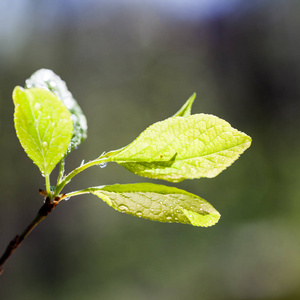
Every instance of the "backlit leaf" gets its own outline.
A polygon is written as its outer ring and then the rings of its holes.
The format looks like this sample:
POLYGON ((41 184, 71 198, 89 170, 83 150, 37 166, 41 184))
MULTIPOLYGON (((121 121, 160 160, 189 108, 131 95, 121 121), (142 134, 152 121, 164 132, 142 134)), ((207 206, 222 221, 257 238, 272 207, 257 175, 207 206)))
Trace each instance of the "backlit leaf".
POLYGON ((46 176, 50 174, 58 162, 62 159, 66 152, 72 136, 73 124, 69 110, 65 106, 54 94, 44 89, 36 88, 28 89, 24 89, 20 87, 15 87, 13 94, 13 99, 15 106, 14 120, 16 132, 21 144, 28 155, 39 168, 42 174, 46 176))
POLYGON ((82 141, 86 139, 87 135, 87 122, 85 117, 80 107, 77 103, 68 89, 65 82, 57 75, 53 71, 46 69, 40 69, 33 74, 30 78, 26 80, 26 87, 31 88, 36 87, 45 89, 50 91, 54 93, 65 105, 71 113, 71 117, 73 121, 73 133, 71 141, 69 145, 67 154, 71 152, 73 149, 77 148, 82 141))
POLYGON ((90 188, 90 192, 94 194, 118 211, 151 220, 156 221, 174 223, 193 224, 191 225, 206 227, 211 226, 218 222, 220 215, 213 206, 203 199, 195 195, 180 189, 148 183, 138 183, 136 184, 114 185, 95 188, 90 188))
POLYGON ((186 102, 174 116, 173 114, 173 117, 177 116, 186 117, 190 115, 191 113, 191 109, 194 101, 196 97, 196 96, 195 92, 186 102))
POLYGON ((142 132, 132 143, 122 149, 106 155, 108 161, 114 161, 136 174, 142 176, 176 182, 186 179, 190 179, 204 177, 215 177, 226 168, 232 164, 251 144, 251 138, 247 135, 231 127, 229 123, 215 116, 206 114, 197 114, 184 117, 172 117, 163 121, 155 123, 142 132))

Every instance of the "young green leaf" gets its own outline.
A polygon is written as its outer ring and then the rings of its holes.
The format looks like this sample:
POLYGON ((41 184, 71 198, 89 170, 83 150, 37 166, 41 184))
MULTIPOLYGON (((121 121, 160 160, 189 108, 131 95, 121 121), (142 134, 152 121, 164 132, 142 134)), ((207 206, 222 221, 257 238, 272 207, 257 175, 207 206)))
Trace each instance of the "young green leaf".
POLYGON ((52 92, 61 100, 70 111, 73 122, 73 133, 71 141, 68 147, 67 154, 71 152, 73 149, 77 148, 82 141, 86 139, 87 135, 87 122, 85 117, 80 107, 77 102, 73 97, 71 93, 68 89, 65 82, 57 75, 53 71, 46 69, 40 69, 33 74, 30 78, 26 80, 26 87, 29 88, 37 87, 38 88, 42 88, 52 92))
POLYGON ((154 221, 189 224, 196 226, 208 227, 217 223, 220 217, 219 213, 213 206, 203 199, 195 195, 180 189, 148 183, 139 183, 135 184, 128 184, 122 185, 118 184, 107 186, 89 189, 91 193, 96 195, 116 210, 122 212, 154 221))
POLYGON ((163 121, 155 123, 142 132, 139 137, 130 144, 122 149, 106 155, 108 161, 114 161, 136 174, 142 176, 174 182, 178 182, 183 180, 204 177, 215 177, 226 168, 232 164, 251 144, 251 138, 245 134, 231 127, 229 123, 213 115, 201 114, 196 114, 185 117, 172 117, 163 121))
POLYGON ((48 176, 52 171, 58 162, 62 159, 68 148, 72 136, 73 124, 69 110, 65 106, 54 94, 44 89, 37 88, 25 89, 16 86, 13 93, 13 99, 15 106, 14 120, 16 132, 21 144, 28 155, 39 168, 41 172, 44 176, 48 176))
POLYGON ((186 117, 190 115, 191 115, 191 109, 194 101, 196 97, 196 93, 193 93, 193 94, 180 109, 177 113, 173 115, 173 117, 178 116, 182 117, 186 117))

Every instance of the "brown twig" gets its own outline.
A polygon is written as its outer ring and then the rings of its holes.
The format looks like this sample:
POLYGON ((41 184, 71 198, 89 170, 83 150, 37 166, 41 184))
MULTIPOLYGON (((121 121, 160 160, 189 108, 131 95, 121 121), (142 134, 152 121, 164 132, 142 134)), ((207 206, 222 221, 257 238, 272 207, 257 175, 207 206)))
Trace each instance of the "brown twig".
MULTIPOLYGON (((59 197, 55 197, 52 201, 49 197, 45 197, 45 201, 43 205, 38 212, 38 213, 35 218, 24 231, 21 235, 18 235, 13 238, 7 247, 0 259, 0 276, 3 272, 3 266, 4 264, 12 254, 20 245, 22 242, 29 234, 41 221, 45 219, 50 212, 56 207, 60 200, 61 200, 66 197, 64 196, 66 195, 62 195, 59 197)), ((42 190, 40 190, 40 194, 44 196, 48 195, 42 190)))

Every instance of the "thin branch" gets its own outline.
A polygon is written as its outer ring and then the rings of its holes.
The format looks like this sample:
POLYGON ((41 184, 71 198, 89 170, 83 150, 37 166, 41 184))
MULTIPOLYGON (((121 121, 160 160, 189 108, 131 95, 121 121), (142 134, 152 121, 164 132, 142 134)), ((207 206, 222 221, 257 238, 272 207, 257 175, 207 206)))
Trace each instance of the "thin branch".
POLYGON ((70 182, 72 178, 84 170, 90 167, 101 164, 102 163, 108 162, 108 158, 104 157, 100 157, 96 159, 88 162, 82 165, 75 169, 71 172, 59 183, 58 184, 55 191, 55 196, 58 195, 65 186, 66 185, 70 182))
POLYGON ((62 180, 64 175, 65 167, 65 159, 63 158, 60 162, 59 167, 59 171, 57 183, 58 185, 62 180))
POLYGON ((49 196, 51 191, 50 186, 50 177, 51 176, 47 175, 45 176, 46 190, 48 194, 49 196))
MULTIPOLYGON (((56 207, 60 200, 61 200, 66 197, 63 195, 60 197, 56 197, 52 200, 48 197, 47 196, 45 202, 43 205, 38 212, 38 213, 35 218, 24 231, 21 235, 18 235, 13 238, 7 247, 0 259, 0 275, 2 274, 3 270, 3 266, 4 264, 12 254, 20 245, 22 242, 39 223, 46 218, 49 213, 56 207)), ((44 191, 40 190, 40 194, 44 195, 44 196, 48 194, 44 191)))

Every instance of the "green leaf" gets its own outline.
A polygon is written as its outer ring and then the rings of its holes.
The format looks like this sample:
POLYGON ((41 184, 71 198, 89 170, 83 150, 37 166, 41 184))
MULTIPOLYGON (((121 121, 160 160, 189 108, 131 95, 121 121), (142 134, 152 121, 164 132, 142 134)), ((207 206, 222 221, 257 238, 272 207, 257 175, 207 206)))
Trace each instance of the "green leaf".
POLYGON ((75 150, 87 136, 87 122, 85 117, 80 107, 77 103, 68 89, 65 82, 57 75, 53 71, 46 69, 40 69, 33 74, 30 78, 26 80, 26 87, 29 88, 37 87, 38 88, 42 88, 52 92, 62 101, 71 113, 71 117, 73 121, 73 133, 71 141, 68 147, 67 154, 71 152, 74 148, 75 150))
POLYGON ((173 117, 178 116, 182 117, 186 117, 190 115, 191 115, 191 109, 194 101, 196 97, 196 93, 193 93, 193 94, 180 109, 173 117))
POLYGON ((62 159, 68 148, 72 136, 73 124, 69 110, 65 106, 54 94, 46 90, 38 88, 24 89, 20 87, 15 87, 13 94, 13 99, 15 106, 14 120, 16 132, 21 144, 28 155, 39 168, 41 172, 44 176, 48 176, 52 171, 58 162, 62 159))
POLYGON ((106 155, 108 161, 114 161, 137 175, 174 182, 178 182, 183 180, 204 177, 212 178, 216 176, 235 161, 251 144, 251 138, 245 134, 231 127, 229 123, 213 115, 201 114, 197 114, 184 117, 172 117, 163 121, 155 123, 142 132, 138 138, 130 144, 122 149, 106 155))
POLYGON ((118 184, 107 186, 89 189, 91 193, 96 195, 116 210, 139 217, 162 222, 191 224, 195 226, 199 226, 206 227, 211 226, 217 223, 220 217, 219 213, 213 206, 203 199, 195 195, 180 189, 148 183, 139 183, 135 184, 128 184, 122 185, 118 184))

